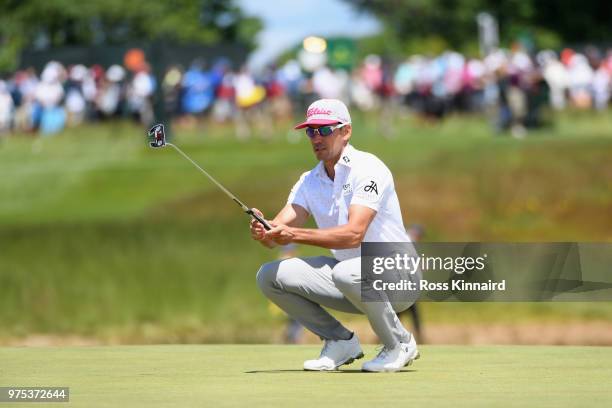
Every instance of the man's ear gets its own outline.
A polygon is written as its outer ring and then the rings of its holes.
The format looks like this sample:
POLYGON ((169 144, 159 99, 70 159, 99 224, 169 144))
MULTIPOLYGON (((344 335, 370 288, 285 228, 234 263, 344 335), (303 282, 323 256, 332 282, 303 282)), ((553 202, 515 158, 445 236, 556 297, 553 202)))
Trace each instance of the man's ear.
POLYGON ((342 132, 343 131, 342 137, 345 142, 348 142, 352 133, 352 125, 349 124, 341 128, 342 132))

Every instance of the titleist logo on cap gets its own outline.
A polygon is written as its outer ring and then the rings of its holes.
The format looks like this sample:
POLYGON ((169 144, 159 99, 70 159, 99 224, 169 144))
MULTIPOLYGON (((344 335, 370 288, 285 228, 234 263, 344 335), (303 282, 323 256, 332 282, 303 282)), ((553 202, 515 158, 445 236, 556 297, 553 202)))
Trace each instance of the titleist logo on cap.
POLYGON ((315 115, 328 115, 332 114, 332 111, 331 110, 327 110, 316 107, 313 107, 307 110, 307 117, 309 117, 315 115))
POLYGON ((340 122, 346 124, 351 122, 350 115, 346 106, 340 100, 334 99, 321 99, 312 103, 308 108, 306 112, 306 121, 295 126, 295 129, 301 129, 313 125, 328 125, 340 122))

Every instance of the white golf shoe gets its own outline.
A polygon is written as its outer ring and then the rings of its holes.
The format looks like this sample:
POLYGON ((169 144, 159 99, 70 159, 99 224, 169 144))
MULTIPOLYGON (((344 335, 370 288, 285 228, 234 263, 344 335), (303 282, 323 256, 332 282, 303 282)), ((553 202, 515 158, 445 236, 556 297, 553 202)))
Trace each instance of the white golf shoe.
POLYGON ((313 371, 329 371, 334 370, 343 365, 352 363, 355 359, 359 359, 364 356, 357 337, 354 333, 350 340, 325 340, 324 346, 318 359, 310 360, 305 361, 303 366, 304 370, 313 371))
POLYGON ((419 354, 414 336, 411 336, 411 340, 407 343, 399 343, 395 348, 391 349, 384 347, 374 359, 365 363, 362 368, 362 371, 375 372, 394 372, 399 371, 404 367, 411 364, 415 360, 419 358, 419 354))

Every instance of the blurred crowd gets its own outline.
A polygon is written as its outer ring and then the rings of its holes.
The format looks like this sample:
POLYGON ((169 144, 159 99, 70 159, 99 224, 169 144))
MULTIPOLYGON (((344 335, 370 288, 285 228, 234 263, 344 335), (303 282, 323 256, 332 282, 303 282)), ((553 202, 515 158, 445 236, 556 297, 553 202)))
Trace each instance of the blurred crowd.
POLYGON ((612 50, 603 51, 596 48, 587 48, 582 52, 566 49, 559 53, 547 49, 533 54, 517 46, 510 50, 498 50, 483 58, 470 58, 451 50, 436 56, 413 55, 403 60, 389 61, 375 55, 369 55, 350 71, 332 68, 326 64, 307 70, 295 59, 278 66, 271 66, 256 74, 245 67, 235 71, 227 60, 220 58, 207 65, 205 60, 197 59, 187 68, 176 65, 167 68, 159 85, 146 61, 128 69, 118 64, 109 67, 76 65, 66 67, 55 61, 49 62, 39 74, 32 69, 21 70, 0 82, 0 132, 36 132, 52 135, 67 126, 75 126, 85 121, 100 121, 121 117, 129 117, 149 125, 154 119, 153 101, 156 95, 162 95, 165 111, 179 120, 207 117, 214 121, 235 123, 239 137, 248 137, 257 123, 276 123, 280 119, 302 114, 304 107, 317 98, 339 98, 362 110, 381 110, 384 115, 401 110, 410 110, 429 120, 437 120, 452 112, 488 112, 497 130, 510 130, 514 136, 522 136, 528 128, 540 125, 542 107, 548 106, 557 111, 569 106, 581 109, 605 110, 610 100, 612 69, 612 50), (256 120, 263 115, 271 119, 266 121, 256 120))
POLYGON ((85 121, 104 120, 126 114, 134 116, 146 123, 154 120, 151 102, 155 86, 155 80, 148 65, 143 65, 128 77, 126 69, 119 65, 113 65, 105 69, 99 65, 94 65, 88 68, 80 64, 71 66, 67 68, 58 62, 52 61, 47 64, 39 75, 31 68, 19 71, 7 80, 0 80, 0 131, 34 132, 38 131, 42 134, 51 134, 59 132, 66 126, 76 126, 85 121))

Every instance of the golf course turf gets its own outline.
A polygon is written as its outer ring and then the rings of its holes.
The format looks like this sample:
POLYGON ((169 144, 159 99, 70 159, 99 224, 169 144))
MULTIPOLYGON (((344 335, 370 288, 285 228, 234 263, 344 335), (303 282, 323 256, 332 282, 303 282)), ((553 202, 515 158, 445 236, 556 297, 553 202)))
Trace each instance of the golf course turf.
MULTIPOLYGON (((0 145, 0 202, 0 344, 7 345, 31 335, 82 336, 104 344, 211 343, 264 343, 274 341, 274 333, 286 322, 283 315, 270 313, 268 303, 256 287, 255 274, 260 265, 279 256, 250 240, 247 216, 191 165, 172 150, 153 150, 145 143, 145 127, 123 122, 76 127, 54 137, 38 138, 19 134, 1 140, 0 145)), ((355 115, 354 146, 378 155, 393 172, 406 224, 418 223, 425 227, 430 242, 476 241, 491 242, 605 242, 611 239, 612 163, 609 159, 612 148, 612 115, 575 112, 556 116, 555 126, 534 131, 525 141, 493 134, 484 116, 452 117, 435 126, 424 125, 409 116, 396 118, 396 139, 385 140, 378 130, 376 117, 355 115)), ((269 216, 279 210, 299 175, 316 163, 305 134, 292 142, 285 137, 291 126, 289 122, 267 140, 236 141, 233 127, 204 124, 192 130, 175 126, 174 142, 246 203, 260 209, 269 216)), ((593 302, 584 304, 544 303, 525 305, 425 303, 421 307, 425 328, 434 323, 465 325, 550 320, 565 324, 569 321, 612 321, 611 303, 593 302)), ((329 255, 327 250, 300 246, 299 256, 329 255)))
MULTIPOLYGON (((302 361, 318 355, 319 346, 241 345, 163 345, 159 346, 12 348, 0 348, 0 386, 70 386, 70 406, 107 407, 272 406, 415 406, 536 406, 540 407, 577 406, 612 406, 612 348, 543 346, 420 346, 422 358, 399 373, 372 374, 359 371, 364 359, 345 367, 340 371, 324 373, 301 371, 302 361)), ((375 355, 375 346, 364 346, 367 360, 375 355)), ((17 404, 24 408, 30 404, 17 404)))
MULTIPOLYGON (((286 317, 269 305, 254 283, 258 266, 279 256, 253 243, 248 234, 248 218, 204 177, 172 151, 154 151, 146 146, 142 127, 124 122, 83 126, 46 139, 16 134, 0 141, 0 217, 0 345, 48 345, 44 347, 0 347, 0 387, 70 386, 70 403, 51 406, 100 407, 292 407, 296 406, 381 407, 612 406, 612 348, 561 346, 420 346, 421 358, 400 373, 382 374, 361 373, 361 364, 377 354, 374 345, 364 345, 365 358, 332 373, 302 372, 302 361, 318 356, 320 346, 255 345, 280 341, 286 317), (240 345, 203 343, 255 343, 240 345)), ((452 117, 438 124, 424 124, 409 116, 396 118, 396 137, 382 139, 376 120, 355 114, 354 146, 378 155, 392 169, 406 224, 423 224, 431 242, 475 241, 492 242, 607 242, 611 240, 612 166, 610 161, 612 114, 557 114, 553 125, 533 132, 524 141, 492 133, 485 116, 452 117)), ((455 342, 533 342, 607 344, 612 302, 498 303, 424 303, 420 305, 427 341, 445 344, 455 342), (575 341, 577 331, 590 335, 575 341), (531 336, 517 336, 516 327, 531 336), (457 326, 464 331, 452 337, 457 326)), ((290 124, 265 139, 235 140, 234 128, 204 124, 192 130, 175 126, 175 142, 245 202, 273 215, 286 201, 288 192, 301 173, 315 164, 307 137, 285 137, 290 124)), ((352 328, 369 327, 363 317, 341 317, 352 328)), ((300 247, 299 256, 329 254, 316 248, 300 247)), ((0 403, 0 407, 40 407, 48 404, 0 403)))

